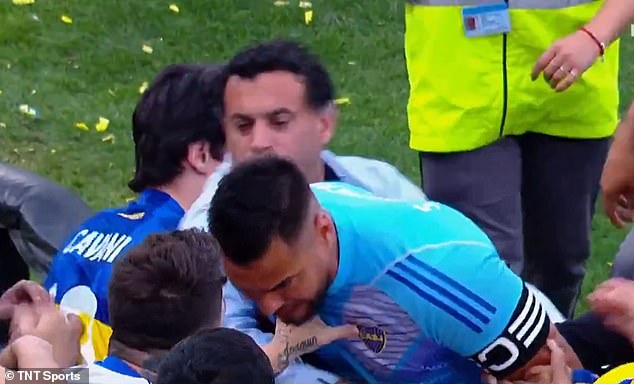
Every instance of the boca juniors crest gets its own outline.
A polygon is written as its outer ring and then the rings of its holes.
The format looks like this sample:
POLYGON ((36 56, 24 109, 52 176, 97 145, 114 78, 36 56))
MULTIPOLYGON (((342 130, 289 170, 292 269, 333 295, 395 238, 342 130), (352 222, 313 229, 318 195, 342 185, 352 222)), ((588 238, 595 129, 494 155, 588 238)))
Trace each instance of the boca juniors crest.
POLYGON ((364 327, 360 326, 359 329, 359 334, 360 338, 369 349, 376 353, 380 353, 384 350, 387 343, 387 333, 382 329, 378 327, 364 327))

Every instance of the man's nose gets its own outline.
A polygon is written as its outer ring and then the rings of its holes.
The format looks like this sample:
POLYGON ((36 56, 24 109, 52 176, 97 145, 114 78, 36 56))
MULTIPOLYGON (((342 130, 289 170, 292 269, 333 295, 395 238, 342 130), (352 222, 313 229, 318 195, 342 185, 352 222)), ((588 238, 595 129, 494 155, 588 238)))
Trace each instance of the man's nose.
POLYGON ((263 122, 256 122, 252 132, 251 150, 255 153, 259 154, 271 151, 273 146, 272 141, 271 131, 269 127, 263 122))
POLYGON ((284 304, 284 300, 280 296, 275 294, 271 294, 264 297, 260 300, 259 304, 261 312, 266 316, 270 316, 276 313, 284 304))

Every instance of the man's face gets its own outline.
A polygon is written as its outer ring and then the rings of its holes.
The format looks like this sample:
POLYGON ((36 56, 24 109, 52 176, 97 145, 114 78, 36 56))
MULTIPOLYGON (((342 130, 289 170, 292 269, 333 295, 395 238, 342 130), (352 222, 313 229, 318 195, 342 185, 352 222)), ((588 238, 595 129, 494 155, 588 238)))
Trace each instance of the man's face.
POLYGON ((303 172, 309 173, 321 164, 320 152, 330 139, 333 133, 334 117, 332 110, 318 111, 311 108, 306 101, 306 87, 301 77, 287 71, 275 71, 261 74, 252 79, 241 78, 237 76, 230 76, 225 89, 225 113, 224 126, 226 137, 227 148, 236 164, 254 156, 271 153, 288 158, 295 162, 303 172))
POLYGON ((289 244, 278 238, 273 239, 265 253, 259 260, 247 266, 238 266, 225 259, 225 271, 234 285, 250 298, 255 301, 262 313, 267 316, 275 314, 284 322, 296 324, 300 324, 310 319, 315 313, 316 308, 327 287, 329 279, 325 253, 328 248, 318 244, 313 231, 309 233, 302 233, 297 241, 293 244, 289 244))

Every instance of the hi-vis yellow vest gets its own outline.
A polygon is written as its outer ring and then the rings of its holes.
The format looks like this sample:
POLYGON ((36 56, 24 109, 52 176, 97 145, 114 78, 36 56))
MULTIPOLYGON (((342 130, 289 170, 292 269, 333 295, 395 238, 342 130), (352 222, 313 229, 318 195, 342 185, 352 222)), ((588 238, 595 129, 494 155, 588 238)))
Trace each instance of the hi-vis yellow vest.
POLYGON ((409 0, 406 6, 405 47, 410 89, 408 112, 411 148, 419 151, 448 152, 472 150, 494 142, 502 136, 533 132, 568 138, 602 138, 612 135, 618 122, 618 81, 619 47, 618 40, 607 49, 604 62, 598 61, 568 90, 559 94, 551 89, 542 76, 534 82, 530 78, 531 71, 538 58, 556 41, 574 32, 591 20, 603 4, 603 0, 508 0, 510 14, 511 30, 509 34, 467 38, 464 31, 462 9, 466 6, 499 3, 504 0, 409 0))

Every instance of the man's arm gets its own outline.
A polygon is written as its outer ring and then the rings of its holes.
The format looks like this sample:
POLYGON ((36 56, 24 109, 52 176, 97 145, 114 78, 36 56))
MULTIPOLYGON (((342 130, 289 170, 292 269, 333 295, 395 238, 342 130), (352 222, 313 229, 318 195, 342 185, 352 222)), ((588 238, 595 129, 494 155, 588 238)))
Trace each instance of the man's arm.
POLYGON ((614 225, 618 227, 623 227, 627 221, 631 221, 632 210, 634 210, 634 102, 630 107, 627 114, 620 123, 615 134, 614 139, 609 151, 604 167, 601 180, 601 184, 604 207, 606 213, 614 225))
POLYGON ((426 336, 432 338, 436 343, 478 363, 481 367, 497 377, 504 378, 542 361, 542 349, 546 347, 546 340, 553 329, 545 310, 530 290, 526 288, 520 278, 513 274, 499 257, 490 243, 471 241, 454 241, 439 244, 408 256, 398 262, 377 281, 377 286, 406 310, 426 336), (492 282, 499 288, 491 289, 492 282))
POLYGON ((390 199, 410 201, 415 201, 428 200, 420 187, 416 186, 395 167, 385 162, 377 160, 351 156, 334 156, 329 158, 331 162, 336 162, 335 167, 340 171, 341 175, 342 181, 368 190, 377 196, 390 199))
MULTIPOLYGON (((225 316, 223 321, 224 326, 236 329, 248 335, 255 340, 258 345, 263 346, 270 343, 273 338, 273 334, 264 332, 257 328, 258 324, 257 317, 257 308, 254 302, 241 295, 240 293, 231 282, 227 282, 223 290, 223 296, 225 303, 225 316)), ((290 362, 287 368, 276 377, 276 384, 330 384, 335 383, 340 379, 336 375, 316 368, 310 365, 303 363, 300 359, 290 362)))
POLYGON ((588 313, 576 319, 566 321, 557 325, 559 331, 577 355, 585 368, 598 374, 602 374, 612 368, 629 362, 634 361, 634 349, 627 338, 605 327, 602 323, 601 319, 592 313, 588 313))
POLYGON ((592 20, 585 26, 596 35, 601 42, 608 46, 621 35, 634 19, 634 3, 630 0, 606 0, 602 7, 592 20))

